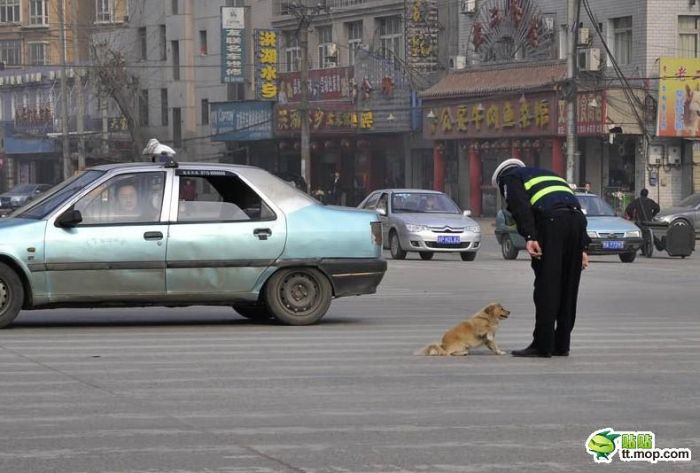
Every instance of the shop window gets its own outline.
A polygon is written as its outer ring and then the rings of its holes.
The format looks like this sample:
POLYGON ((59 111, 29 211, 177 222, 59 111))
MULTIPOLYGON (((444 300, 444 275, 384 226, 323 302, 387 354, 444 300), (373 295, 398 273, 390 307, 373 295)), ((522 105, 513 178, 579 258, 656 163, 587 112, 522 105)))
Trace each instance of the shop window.
POLYGON ((613 53, 618 64, 622 65, 631 64, 633 31, 632 30, 633 23, 631 15, 627 17, 616 18, 611 20, 613 45, 613 53))

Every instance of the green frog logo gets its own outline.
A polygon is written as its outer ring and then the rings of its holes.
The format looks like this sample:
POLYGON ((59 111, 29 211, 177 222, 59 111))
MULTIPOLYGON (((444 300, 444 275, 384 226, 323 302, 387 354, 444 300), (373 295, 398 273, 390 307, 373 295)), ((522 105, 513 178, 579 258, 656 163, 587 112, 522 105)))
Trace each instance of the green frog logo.
POLYGON ((618 448, 614 440, 621 436, 621 434, 613 433, 613 429, 607 428, 600 431, 592 433, 588 438, 585 445, 588 453, 594 456, 595 463, 611 463, 611 458, 618 448))

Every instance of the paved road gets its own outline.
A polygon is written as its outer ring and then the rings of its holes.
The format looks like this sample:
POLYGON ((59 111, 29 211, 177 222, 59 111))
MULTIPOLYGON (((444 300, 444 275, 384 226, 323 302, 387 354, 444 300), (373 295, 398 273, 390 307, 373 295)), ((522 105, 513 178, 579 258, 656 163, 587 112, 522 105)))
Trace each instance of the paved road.
POLYGON ((659 447, 688 447, 700 456, 700 413, 698 407, 700 360, 700 301, 698 290, 699 256, 683 260, 660 257, 624 265, 615 258, 596 257, 584 278, 571 358, 546 360, 516 359, 479 350, 466 358, 414 357, 412 351, 436 339, 447 328, 491 301, 500 301, 514 312, 496 337, 502 349, 524 348, 533 324, 531 297, 532 278, 527 260, 503 261, 491 236, 476 261, 470 264, 449 256, 426 262, 415 258, 390 264, 387 276, 377 295, 335 301, 323 324, 311 327, 254 326, 224 308, 108 310, 66 310, 23 313, 13 329, 0 332, 0 473, 73 472, 386 473, 633 471, 698 471, 698 464, 622 465, 617 459, 609 466, 596 466, 582 444, 596 428, 653 430, 659 447))

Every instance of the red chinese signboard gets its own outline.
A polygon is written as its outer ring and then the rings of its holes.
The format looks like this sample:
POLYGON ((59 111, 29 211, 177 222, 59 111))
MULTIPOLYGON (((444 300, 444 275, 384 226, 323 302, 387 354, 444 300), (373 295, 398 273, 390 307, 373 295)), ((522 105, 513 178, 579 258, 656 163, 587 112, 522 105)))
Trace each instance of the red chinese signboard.
POLYGON ((496 100, 471 101, 464 104, 428 107, 424 109, 423 131, 426 139, 496 138, 507 136, 544 136, 556 134, 557 114, 557 103, 554 94, 537 94, 535 95, 508 98, 496 100))
MULTIPOLYGON (((352 89, 354 73, 354 67, 338 67, 325 69, 311 70, 309 74, 309 100, 313 101, 330 100, 350 100, 352 89)), ((292 72, 290 73, 279 73, 279 85, 280 103, 291 102, 299 102, 301 99, 301 77, 300 72, 292 72)))
MULTIPOLYGON (((320 108, 311 108, 309 112, 310 116, 310 130, 312 134, 335 134, 362 131, 366 132, 374 130, 375 124, 374 112, 370 110, 356 110, 350 105, 343 107, 337 105, 320 108)), ((279 135, 298 135, 301 129, 301 115, 297 107, 279 106, 275 110, 275 133, 279 135)))
MULTIPOLYGON (((592 136, 607 133, 604 123, 604 118, 606 115, 606 101, 604 92, 600 91, 596 92, 578 93, 576 110, 577 116, 577 134, 580 136, 592 136)), ((567 117, 566 104, 565 100, 559 100, 559 106, 557 128, 557 134, 562 135, 566 134, 567 117)))

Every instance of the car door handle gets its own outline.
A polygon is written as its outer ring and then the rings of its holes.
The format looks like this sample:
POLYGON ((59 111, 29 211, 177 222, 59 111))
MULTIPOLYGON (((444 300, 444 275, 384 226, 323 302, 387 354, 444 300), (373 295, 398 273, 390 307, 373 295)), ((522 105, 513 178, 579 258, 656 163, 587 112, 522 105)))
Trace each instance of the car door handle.
POLYGON ((267 228, 256 228, 258 229, 254 229, 253 234, 259 238, 257 239, 264 240, 268 240, 266 239, 272 235, 271 229, 267 228))
POLYGON ((158 231, 154 231, 150 232, 145 232, 144 235, 144 239, 147 240, 151 241, 162 240, 163 238, 163 233, 158 231))

